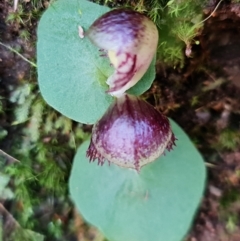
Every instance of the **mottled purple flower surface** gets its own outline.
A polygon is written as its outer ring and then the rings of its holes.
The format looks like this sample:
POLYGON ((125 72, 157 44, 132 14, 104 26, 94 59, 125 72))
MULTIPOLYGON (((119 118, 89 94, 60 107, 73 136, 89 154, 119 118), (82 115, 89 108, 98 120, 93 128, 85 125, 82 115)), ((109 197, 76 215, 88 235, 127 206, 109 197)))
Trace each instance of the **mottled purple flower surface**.
POLYGON ((93 127, 92 136, 90 145, 87 151, 87 155, 90 159, 90 161, 98 160, 98 164, 102 164, 106 161, 116 164, 123 167, 136 169, 139 172, 141 167, 155 160, 164 153, 166 148, 169 152, 175 144, 176 139, 172 131, 168 118, 160 113, 152 106, 145 101, 135 96, 125 94, 116 100, 108 109, 104 115, 93 127))
POLYGON ((108 78, 107 83, 109 87, 108 93, 114 96, 119 96, 138 82, 142 77, 148 68, 156 52, 158 40, 158 32, 156 27, 152 21, 144 15, 130 9, 115 9, 103 15, 92 24, 86 34, 88 36, 92 43, 108 52, 108 56, 115 69, 114 73, 108 78))

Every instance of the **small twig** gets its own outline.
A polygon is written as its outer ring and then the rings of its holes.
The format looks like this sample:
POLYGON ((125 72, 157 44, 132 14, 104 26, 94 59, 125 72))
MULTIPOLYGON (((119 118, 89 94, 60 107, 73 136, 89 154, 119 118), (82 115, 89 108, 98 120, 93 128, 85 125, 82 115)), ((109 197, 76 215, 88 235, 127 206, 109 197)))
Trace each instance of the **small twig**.
POLYGON ((205 162, 205 166, 210 168, 214 168, 218 165, 213 164, 209 162, 205 162))
POLYGON ((3 156, 4 157, 12 163, 18 162, 19 164, 20 161, 11 156, 5 152, 0 149, 0 156, 3 156))
POLYGON ((199 25, 203 23, 209 19, 209 18, 213 16, 213 15, 216 11, 218 8, 220 4, 223 0, 220 0, 213 11, 212 12, 208 17, 201 21, 202 22, 196 23, 199 25))
POLYGON ((26 58, 13 48, 9 46, 4 44, 5 43, 0 42, 0 45, 4 46, 6 48, 11 51, 15 53, 24 60, 30 64, 34 67, 37 67, 37 65, 33 62, 29 60, 26 58))
POLYGON ((9 222, 11 222, 11 223, 15 225, 13 226, 20 227, 19 223, 16 221, 12 215, 12 213, 11 215, 3 205, 4 204, 0 203, 0 213, 3 217, 3 215, 7 217, 9 222))
POLYGON ((18 5, 18 0, 14 0, 14 8, 13 6, 14 13, 17 9, 18 5))

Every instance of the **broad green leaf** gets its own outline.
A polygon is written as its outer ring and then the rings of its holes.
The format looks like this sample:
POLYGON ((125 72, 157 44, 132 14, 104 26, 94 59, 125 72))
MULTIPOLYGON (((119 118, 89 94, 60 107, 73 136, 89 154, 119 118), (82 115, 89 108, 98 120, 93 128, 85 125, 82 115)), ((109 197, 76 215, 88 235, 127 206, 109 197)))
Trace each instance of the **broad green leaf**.
MULTIPOLYGON (((86 37, 82 39, 79 37, 78 28, 80 25, 85 31, 100 16, 109 10, 109 8, 95 4, 85 0, 59 0, 51 4, 40 20, 38 31, 37 54, 38 76, 40 90, 47 103, 64 115, 79 122, 92 124, 96 122, 104 113, 113 100, 113 98, 104 92, 109 88, 105 82, 109 76, 113 73, 113 67, 111 67, 108 58, 100 57, 101 53, 98 48, 92 45, 86 37)), ((131 89, 131 93, 139 95, 146 91, 151 85, 155 75, 155 61, 154 59, 149 69, 136 87, 131 89)))
POLYGON ((188 231, 197 208, 201 200, 203 193, 205 181, 205 167, 203 159, 188 137, 180 127, 175 123, 171 121, 173 131, 178 139, 177 144, 173 151, 167 153, 154 162, 142 168, 140 174, 133 170, 121 168, 113 164, 109 165, 106 163, 102 166, 98 166, 96 162, 90 163, 86 156, 86 151, 90 142, 85 142, 79 149, 75 157, 71 175, 69 183, 71 196, 78 210, 88 222, 98 227, 110 241, 181 241, 188 231))

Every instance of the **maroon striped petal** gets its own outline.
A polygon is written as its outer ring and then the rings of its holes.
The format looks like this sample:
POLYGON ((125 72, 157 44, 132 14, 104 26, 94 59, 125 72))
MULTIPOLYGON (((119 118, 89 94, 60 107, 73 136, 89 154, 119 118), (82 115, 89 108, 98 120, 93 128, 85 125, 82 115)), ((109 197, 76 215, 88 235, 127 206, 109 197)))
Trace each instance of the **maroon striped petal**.
POLYGON ((108 51, 109 58, 115 69, 114 73, 108 78, 107 82, 109 85, 108 93, 114 96, 120 96, 139 81, 147 70, 156 52, 158 40, 158 32, 156 27, 152 21, 144 15, 129 9, 116 9, 105 14, 95 21, 90 27, 86 34, 93 43, 100 48, 108 51))

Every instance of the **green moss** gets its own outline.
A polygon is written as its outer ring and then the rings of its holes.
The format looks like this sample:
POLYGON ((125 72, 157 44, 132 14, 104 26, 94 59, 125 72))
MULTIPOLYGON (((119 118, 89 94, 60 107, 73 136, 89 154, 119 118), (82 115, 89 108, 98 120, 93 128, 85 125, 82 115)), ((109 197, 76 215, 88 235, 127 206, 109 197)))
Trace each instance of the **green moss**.
POLYGON ((219 149, 224 150, 234 151, 239 147, 240 143, 240 135, 239 131, 228 129, 226 129, 221 132, 218 138, 218 141, 216 145, 219 149))

